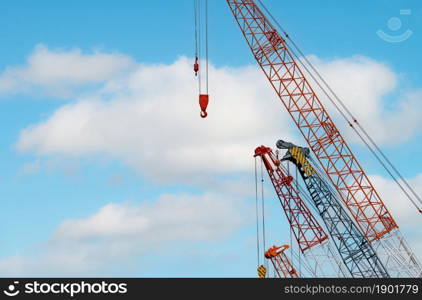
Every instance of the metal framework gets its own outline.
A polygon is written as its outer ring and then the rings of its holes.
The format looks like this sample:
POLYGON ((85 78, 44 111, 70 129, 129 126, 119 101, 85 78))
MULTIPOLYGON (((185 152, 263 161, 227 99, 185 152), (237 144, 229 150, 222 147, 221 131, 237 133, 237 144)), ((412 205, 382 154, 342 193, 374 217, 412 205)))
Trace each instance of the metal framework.
POLYGON ((280 247, 273 246, 265 252, 265 258, 270 259, 279 278, 299 278, 299 275, 295 268, 294 268, 292 263, 284 251, 290 247, 288 245, 284 245, 280 247))
POLYGON ((290 226, 292 232, 303 255, 306 260, 310 270, 314 277, 325 277, 329 276, 346 277, 348 273, 344 268, 341 260, 337 258, 328 241, 328 236, 300 196, 298 192, 292 185, 293 177, 285 175, 281 168, 279 168, 280 163, 270 148, 263 146, 255 148, 255 157, 260 157, 266 169, 290 226))
POLYGON ((321 243, 329 237, 324 231, 305 204, 291 185, 293 178, 290 176, 285 176, 281 169, 277 167, 278 161, 275 157, 270 148, 263 146, 255 148, 255 157, 260 157, 267 171, 284 211, 293 233, 298 243, 299 248, 302 253, 306 250, 316 245, 321 243))
MULTIPOLYGON (((346 266, 351 272, 353 277, 389 277, 389 274, 369 242, 365 238, 348 214, 339 201, 331 191, 328 185, 318 174, 312 166, 305 154, 303 148, 293 146, 288 148, 288 151, 283 160, 287 160, 296 165, 316 208, 324 222, 346 266)), ((285 144, 277 143, 278 147, 283 149, 285 144)))
POLYGON ((412 274, 422 273, 422 268, 409 247, 404 241, 396 223, 342 136, 304 75, 288 47, 287 43, 258 7, 253 0, 226 0, 255 58, 303 136, 314 153, 331 182, 338 191, 341 197, 363 234, 370 243, 381 239, 386 234, 390 240, 397 239, 393 244, 398 248, 392 249, 385 247, 387 256, 395 256, 395 260, 400 260, 400 264, 412 274))

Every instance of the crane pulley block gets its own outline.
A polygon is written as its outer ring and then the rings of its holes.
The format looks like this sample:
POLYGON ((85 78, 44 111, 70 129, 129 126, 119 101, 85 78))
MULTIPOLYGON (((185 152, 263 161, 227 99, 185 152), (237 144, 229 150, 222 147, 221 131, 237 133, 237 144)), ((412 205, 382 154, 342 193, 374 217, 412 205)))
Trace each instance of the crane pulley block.
POLYGON ((198 56, 197 58, 196 56, 195 60, 193 70, 194 68, 195 76, 198 76, 199 66, 198 56))

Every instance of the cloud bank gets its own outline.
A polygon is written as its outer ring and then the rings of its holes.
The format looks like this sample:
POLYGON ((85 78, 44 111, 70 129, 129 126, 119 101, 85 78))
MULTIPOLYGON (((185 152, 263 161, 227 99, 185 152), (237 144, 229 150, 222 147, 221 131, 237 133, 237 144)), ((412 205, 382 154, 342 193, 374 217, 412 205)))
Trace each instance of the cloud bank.
MULTIPOLYGON (((9 67, 0 73, 0 95, 36 93, 69 100, 45 119, 22 130, 16 145, 19 151, 39 157, 79 158, 99 155, 118 160, 139 172, 143 177, 164 184, 182 184, 197 185, 208 190, 219 190, 220 194, 206 193, 199 195, 165 195, 151 203, 134 204, 116 203, 105 206, 87 218, 67 220, 60 224, 47 243, 43 244, 34 259, 23 254, 0 260, 0 270, 12 270, 12 273, 41 276, 46 269, 50 274, 99 274, 101 270, 109 270, 111 260, 114 265, 131 264, 135 257, 156 251, 178 240, 188 244, 198 241, 219 242, 233 234, 245 223, 244 204, 236 197, 249 195, 245 190, 249 182, 232 180, 235 176, 253 173, 253 149, 262 143, 271 146, 280 138, 303 144, 287 113, 256 66, 249 66, 236 68, 211 66, 209 117, 204 120, 199 117, 197 86, 192 69, 192 60, 183 56, 170 64, 150 64, 138 63, 123 54, 95 52, 87 54, 78 49, 56 51, 40 44, 29 57, 26 65, 9 67)), ((415 90, 397 96, 393 102, 386 97, 395 91, 400 77, 384 64, 362 56, 329 60, 311 57, 315 65, 360 121, 377 140, 384 145, 408 141, 421 133, 421 91, 415 90)), ((413 227, 413 213, 398 201, 400 197, 389 181, 381 177, 373 176, 374 183, 393 211, 409 228, 413 227)), ((38 161, 23 168, 25 173, 37 173, 42 166, 38 161)), ((332 107, 327 105, 332 115, 341 123, 332 107)), ((419 177, 414 182, 419 188, 422 184, 419 177)))
POLYGON ((4 276, 72 276, 84 274, 88 276, 114 273, 122 275, 121 269, 131 269, 135 272, 143 272, 142 263, 133 264, 137 257, 153 253, 164 255, 181 246, 185 249, 192 247, 198 242, 214 245, 220 245, 243 226, 249 223, 250 215, 253 210, 241 200, 225 195, 208 193, 200 195, 183 194, 175 195, 167 194, 161 196, 153 202, 133 203, 112 203, 101 208, 93 214, 84 218, 64 220, 56 229, 48 241, 39 246, 37 251, 32 250, 30 255, 22 254, 0 260, 0 273, 4 276), (117 265, 119 270, 114 270, 117 265))
MULTIPOLYGON (((261 73, 255 66, 236 68, 211 66, 209 118, 202 120, 198 115, 197 87, 190 60, 183 57, 168 65, 145 64, 134 64, 130 58, 120 55, 99 53, 87 55, 76 49, 69 52, 56 52, 43 46, 38 46, 31 55, 27 66, 21 68, 21 73, 30 74, 50 69, 56 65, 72 64, 72 69, 61 68, 58 79, 72 78, 80 84, 98 81, 102 84, 75 98, 73 102, 62 106, 46 119, 23 130, 16 145, 20 151, 39 155, 86 156, 100 154, 116 158, 139 171, 145 176, 163 182, 171 182, 187 177, 195 178, 249 171, 251 167, 251 156, 255 147, 262 143, 273 145, 278 138, 300 142, 290 118, 261 73), (86 68, 93 69, 87 74, 83 73, 86 68), (97 63, 103 67, 95 72, 97 63)), ((327 61, 311 57, 317 67, 374 138, 382 144, 395 144, 406 141, 420 133, 422 108, 420 104, 422 92, 413 91, 400 96, 393 104, 384 99, 397 86, 398 76, 388 66, 365 57, 357 56, 327 61)), ((57 88, 48 75, 32 83, 48 90, 57 88)), ((12 67, 0 74, 0 87, 11 71, 17 69, 12 67)), ((337 116, 334 110, 327 105, 332 115, 337 116)), ((50 74, 57 71, 43 71, 42 73, 50 74)))

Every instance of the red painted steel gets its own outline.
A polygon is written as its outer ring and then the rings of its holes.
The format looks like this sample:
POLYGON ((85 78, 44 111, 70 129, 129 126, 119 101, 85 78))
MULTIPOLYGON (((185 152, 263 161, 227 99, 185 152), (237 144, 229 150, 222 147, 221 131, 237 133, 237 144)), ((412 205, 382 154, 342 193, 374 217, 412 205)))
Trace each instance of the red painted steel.
POLYGON ((209 95, 205 94, 200 94, 199 97, 199 102, 201 110, 201 112, 200 114, 202 118, 206 118, 207 116, 207 114, 206 110, 209 102, 209 95))
POLYGON ((314 217, 309 209, 291 184, 293 177, 285 175, 279 166, 279 162, 269 147, 261 146, 255 149, 255 157, 259 156, 262 160, 274 187, 292 231, 297 241, 302 253, 308 249, 320 244, 328 238, 328 236, 314 217))

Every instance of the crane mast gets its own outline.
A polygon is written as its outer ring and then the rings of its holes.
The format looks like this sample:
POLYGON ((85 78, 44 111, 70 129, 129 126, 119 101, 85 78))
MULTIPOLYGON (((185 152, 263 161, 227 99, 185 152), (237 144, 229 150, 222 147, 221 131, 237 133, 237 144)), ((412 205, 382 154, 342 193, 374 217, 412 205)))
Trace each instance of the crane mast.
POLYGON ((263 146, 255 148, 255 157, 260 157, 263 164, 270 178, 288 221, 292 232, 302 253, 307 261, 311 273, 316 277, 327 277, 325 274, 329 276, 346 277, 348 272, 344 269, 341 260, 337 258, 332 249, 326 233, 315 218, 292 184, 293 177, 285 175, 281 168, 279 168, 279 162, 270 148, 263 146))
POLYGON ((267 78, 324 170, 365 237, 371 243, 375 243, 384 261, 389 261, 392 255, 396 259, 392 260, 393 268, 397 267, 394 261, 400 261, 400 267, 405 268, 408 274, 422 274, 422 269, 420 264, 398 229, 398 226, 341 134, 301 70, 285 39, 281 36, 253 0, 226 0, 240 28, 253 55, 267 78))

